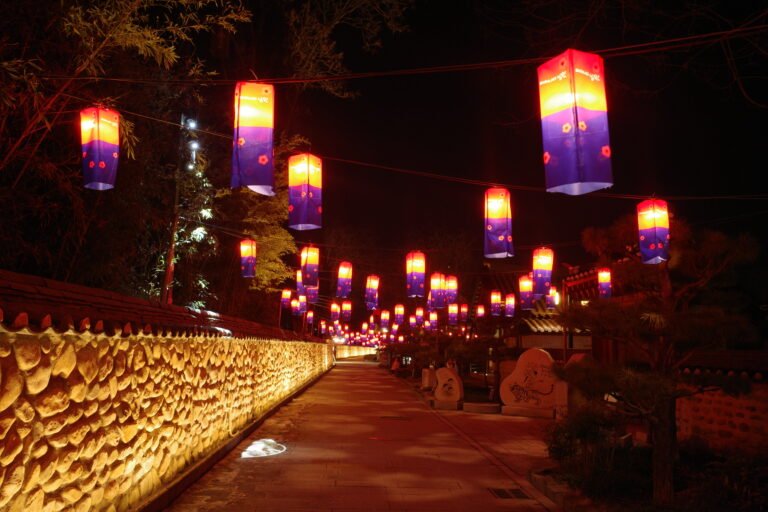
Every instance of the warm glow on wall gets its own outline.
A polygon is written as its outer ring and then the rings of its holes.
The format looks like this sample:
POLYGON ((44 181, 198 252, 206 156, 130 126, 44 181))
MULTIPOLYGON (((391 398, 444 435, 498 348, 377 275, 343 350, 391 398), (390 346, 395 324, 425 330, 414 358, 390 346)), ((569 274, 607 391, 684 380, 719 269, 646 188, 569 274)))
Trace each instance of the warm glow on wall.
POLYGON ((485 221, 484 254, 486 258, 504 258, 514 256, 512 229, 512 220, 509 190, 502 188, 490 188, 485 191, 485 221))
POLYGON ((410 251, 406 257, 406 292, 408 297, 423 297, 424 293, 425 275, 426 265, 424 252, 418 251, 410 251))
POLYGON ((240 243, 240 256, 241 276, 245 278, 251 278, 255 277, 255 269, 257 250, 257 246, 255 241, 250 239, 243 239, 240 243))
POLYGON ((270 196, 274 195, 273 133, 274 127, 274 87, 268 84, 253 82, 237 82, 235 92, 235 113, 231 187, 236 188, 244 186, 257 193, 270 196))
POLYGON ((85 188, 96 190, 107 190, 114 188, 119 158, 119 115, 116 111, 104 108, 93 107, 85 109, 80 112, 82 167, 85 188))
POLYGON ((637 207, 640 249, 643 263, 650 264, 657 264, 669 260, 669 242, 670 238, 668 209, 666 201, 659 199, 650 199, 640 203, 637 207))
POLYGON ((305 230, 318 229, 322 227, 322 162, 320 158, 309 153, 302 153, 290 157, 288 166, 289 194, 289 216, 288 227, 297 230, 305 230))

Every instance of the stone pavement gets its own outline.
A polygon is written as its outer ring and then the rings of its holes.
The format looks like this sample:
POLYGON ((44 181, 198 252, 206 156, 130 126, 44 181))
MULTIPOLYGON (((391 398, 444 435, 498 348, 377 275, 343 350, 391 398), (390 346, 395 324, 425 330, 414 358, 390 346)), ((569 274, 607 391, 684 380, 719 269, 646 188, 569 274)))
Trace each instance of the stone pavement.
POLYGON ((373 364, 360 361, 339 361, 336 367, 305 392, 275 413, 249 437, 176 500, 167 510, 174 512, 211 511, 349 512, 362 511, 420 512, 485 511, 555 511, 557 506, 531 486, 527 479, 528 469, 547 465, 546 448, 540 438, 549 421, 543 420, 430 409, 408 384, 373 364), (286 446, 286 452, 269 457, 241 458, 241 454, 252 442, 263 438, 270 438, 286 446))

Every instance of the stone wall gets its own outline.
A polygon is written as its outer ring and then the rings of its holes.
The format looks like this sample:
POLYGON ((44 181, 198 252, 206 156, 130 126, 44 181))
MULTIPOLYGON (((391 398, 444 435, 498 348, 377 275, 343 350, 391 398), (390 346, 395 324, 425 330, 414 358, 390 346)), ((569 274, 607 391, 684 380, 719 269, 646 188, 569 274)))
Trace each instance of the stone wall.
POLYGON ((704 440, 711 448, 721 450, 739 450, 747 449, 752 453, 768 453, 768 383, 754 383, 749 394, 737 396, 728 395, 720 391, 703 393, 677 400, 678 439, 683 440, 693 438, 704 440))
POLYGON ((375 354, 378 351, 374 348, 370 347, 357 346, 349 345, 336 345, 335 348, 336 359, 342 359, 352 357, 364 356, 365 355, 375 354))
POLYGON ((70 331, 59 333, 50 328, 38 333, 25 328, 13 332, 0 325, 0 510, 16 511, 99 510, 127 510, 141 504, 191 466, 333 365, 331 347, 320 343, 276 341, 268 339, 140 334, 112 335, 70 331))

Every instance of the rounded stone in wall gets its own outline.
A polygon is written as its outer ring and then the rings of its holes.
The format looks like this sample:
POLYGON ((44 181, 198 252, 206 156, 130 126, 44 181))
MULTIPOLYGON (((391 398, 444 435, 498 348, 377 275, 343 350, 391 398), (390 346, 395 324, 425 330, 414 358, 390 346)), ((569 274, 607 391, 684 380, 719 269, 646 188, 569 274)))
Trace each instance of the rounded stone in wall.
POLYGON ((13 345, 14 353, 16 359, 17 365, 20 370, 29 370, 33 368, 39 363, 42 356, 42 351, 40 345, 39 340, 35 338, 27 336, 17 337, 13 345))
POLYGON ((53 354, 53 368, 52 372, 54 376, 61 376, 67 379, 77 365, 77 356, 73 344, 69 343, 54 345, 53 354))

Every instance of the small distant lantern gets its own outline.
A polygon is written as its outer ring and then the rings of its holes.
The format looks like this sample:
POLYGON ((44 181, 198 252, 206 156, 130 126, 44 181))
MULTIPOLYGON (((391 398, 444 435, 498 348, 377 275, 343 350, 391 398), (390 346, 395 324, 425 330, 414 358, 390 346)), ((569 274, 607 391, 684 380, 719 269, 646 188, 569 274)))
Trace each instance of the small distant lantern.
POLYGON ((369 326, 367 322, 363 322, 361 325, 361 332, 362 334, 366 334, 369 326))
POLYGON ((560 299, 560 295, 555 286, 551 286, 548 294, 545 300, 546 308, 550 309, 554 309, 555 307, 559 305, 560 299))
POLYGON ((484 254, 486 258, 505 258, 514 256, 512 229, 512 221, 509 190, 502 188, 488 188, 485 193, 485 223, 484 254))
POLYGON ((304 295, 306 294, 306 290, 305 286, 303 282, 302 271, 297 269, 296 274, 296 287, 297 295, 304 295))
POLYGON ((119 115, 116 111, 104 108, 93 107, 82 110, 80 114, 82 165, 85 188, 96 190, 106 190, 114 188, 119 158, 119 115))
POLYGON ((417 325, 422 325, 424 321, 424 309, 421 307, 417 307, 415 311, 415 318, 416 316, 417 325))
POLYGON ((375 310, 378 306, 378 299, 379 277, 376 275, 369 275, 366 282, 365 297, 366 306, 368 310, 375 310))
POLYGON ((657 264, 669 260, 669 242, 670 238, 668 209, 666 201, 658 199, 650 199, 640 203, 637 207, 640 249, 643 263, 650 264, 657 264))
POLYGON ((458 323, 459 304, 453 303, 448 305, 448 324, 455 327, 458 323))
POLYGON ((406 257, 406 291, 408 297, 424 297, 425 273, 426 266, 424 253, 420 251, 410 251, 406 257))
POLYGON ((390 312, 387 310, 382 310, 380 314, 380 325, 381 329, 387 329, 389 328, 390 318, 390 312))
POLYGON ((504 317, 511 318, 515 316, 515 295, 512 293, 506 295, 505 300, 505 308, 504 317))
POLYGON ((307 153, 290 156, 288 165, 289 169, 289 216, 288 227, 297 230, 305 230, 318 229, 322 227, 322 162, 320 157, 307 153))
POLYGON ((459 318, 460 322, 465 323, 468 321, 469 309, 469 305, 467 304, 461 304, 459 310, 459 318))
POLYGON ((241 276, 245 278, 251 278, 255 277, 255 269, 257 248, 256 241, 249 239, 243 239, 240 243, 240 256, 241 276))
POLYGON ((501 316, 502 312, 502 305, 501 292, 498 290, 492 290, 490 296, 490 307, 492 316, 501 316))
POLYGON ((475 314, 476 318, 483 318, 485 315, 485 306, 481 304, 477 304, 475 314))
POLYGON ((599 55, 568 49, 562 54, 541 65, 538 72, 546 184, 547 192, 559 192, 571 195, 580 195, 612 186, 611 151, 609 137, 603 61, 599 55))
POLYGON ((343 301, 341 307, 341 311, 342 321, 347 322, 351 322, 352 305, 351 301, 343 301))
POLYGON ((409 323, 409 327, 414 330, 417 326, 418 325, 417 320, 415 315, 410 315, 408 319, 409 323))
POLYGON ((290 307, 292 292, 290 289, 284 289, 281 293, 281 307, 286 308, 290 307))
POLYGON ((424 330, 428 332, 429 332, 433 331, 431 322, 429 320, 425 320, 427 321, 424 321, 424 330))
POLYGON ((319 286, 305 286, 305 292, 307 297, 307 301, 312 304, 317 304, 319 297, 319 286))
POLYGON ((429 322, 432 329, 437 329, 438 327, 438 316, 437 312, 430 312, 429 317, 429 322))
POLYGON ((235 109, 234 140, 232 160, 231 188, 246 187, 262 195, 273 196, 274 174, 273 151, 274 109, 274 87, 268 84, 253 82, 237 82, 235 92, 235 109))
POLYGON ((400 304, 396 304, 394 308, 394 320, 396 325, 400 325, 404 323, 405 310, 404 305, 400 304))
POLYGON ((300 259, 303 281, 304 286, 318 286, 319 248, 311 246, 306 246, 302 248, 300 255, 300 259))
POLYGON ((339 264, 336 293, 336 296, 340 298, 348 298, 351 292, 352 282, 352 274, 353 268, 351 262, 344 261, 339 264))
POLYGON ((313 325, 314 321, 314 312, 312 311, 308 311, 306 317, 306 323, 309 325, 313 325))
POLYGON ((446 303, 446 287, 444 274, 435 271, 430 278, 430 293, 431 299, 430 303, 433 308, 439 309, 444 307, 446 303))
POLYGON ((533 281, 529 275, 524 275, 519 278, 519 285, 520 305, 521 309, 526 310, 533 309, 533 281))
POLYGON ((321 320, 319 324, 320 332, 323 336, 324 335, 327 333, 327 325, 325 320, 321 320))
POLYGON ((307 296, 305 295, 299 295, 298 297, 300 313, 302 314, 307 312, 307 296))
POLYGON ((546 296, 549 292, 551 284, 554 254, 553 250, 547 247, 541 247, 533 250, 533 293, 535 298, 540 298, 546 296))
POLYGON ((291 302, 291 309, 293 316, 297 316, 301 314, 300 308, 300 304, 298 299, 292 299, 291 302))
POLYGON ((336 322, 338 321, 340 317, 340 313, 341 309, 338 303, 333 302, 330 307, 330 312, 331 320, 332 322, 336 322))
POLYGON ((458 297, 458 280, 456 276, 452 275, 447 275, 445 278, 445 296, 446 304, 452 304, 456 302, 458 297))
POLYGON ((610 268, 600 268, 597 272, 598 284, 599 298, 610 298, 612 293, 611 272, 610 268))

